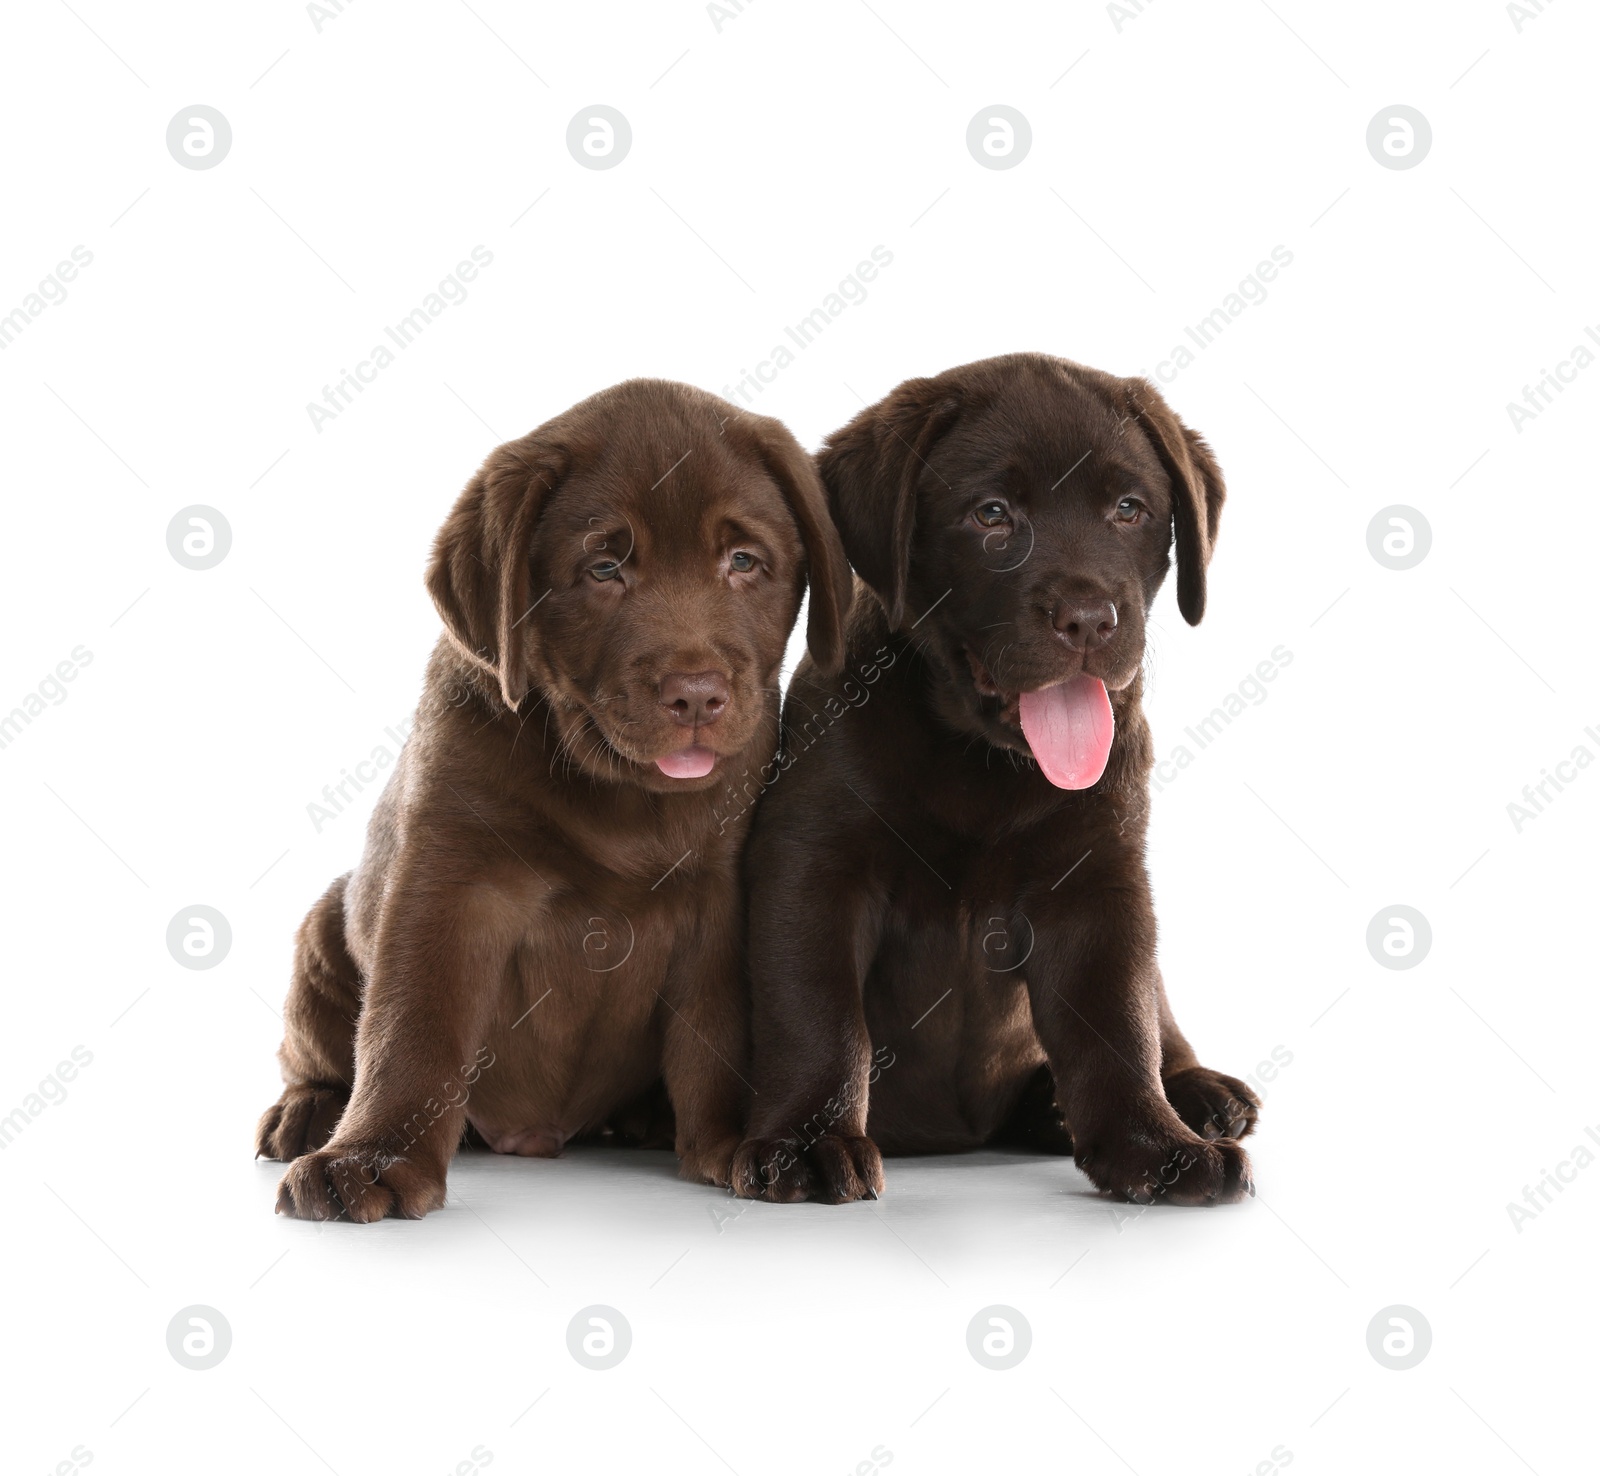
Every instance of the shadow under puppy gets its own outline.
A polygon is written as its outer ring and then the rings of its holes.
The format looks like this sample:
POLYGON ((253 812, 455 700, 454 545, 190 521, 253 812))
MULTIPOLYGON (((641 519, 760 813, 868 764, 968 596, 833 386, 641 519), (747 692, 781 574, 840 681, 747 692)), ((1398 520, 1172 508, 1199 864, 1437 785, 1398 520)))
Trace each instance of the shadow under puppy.
POLYGON ((784 703, 784 773, 762 798, 748 851, 754 1096, 749 1133, 735 1160, 734 1190, 745 1197, 840 1202, 878 1194, 885 1153, 950 1152, 1005 1140, 1070 1153, 1099 1190, 1132 1200, 1211 1204, 1253 1193, 1248 1159, 1236 1140, 1252 1130, 1259 1100, 1243 1082, 1202 1067, 1173 1019, 1156 959, 1156 924, 1144 856, 1151 739, 1140 705, 1146 616, 1177 552, 1177 605, 1191 625, 1200 622, 1225 485, 1212 453, 1149 385, 1038 354, 1019 353, 908 381, 831 437, 818 459, 844 545, 864 583, 851 614, 843 674, 801 664, 784 703))
POLYGON ((666 1086, 683 1177, 726 1185, 742 1122, 747 1031, 740 852, 748 822, 727 799, 736 780, 772 759, 778 734, 777 672, 809 577, 809 645, 820 670, 839 666, 851 575, 812 462, 783 426, 684 385, 638 379, 602 392, 488 456, 438 535, 426 582, 446 627, 429 663, 415 727, 372 817, 361 864, 332 884, 299 929, 280 1057, 286 1088, 258 1125, 257 1154, 293 1161, 279 1187, 277 1210, 303 1218, 419 1216, 445 1202, 446 1169, 468 1123, 494 1151, 548 1157, 666 1086))

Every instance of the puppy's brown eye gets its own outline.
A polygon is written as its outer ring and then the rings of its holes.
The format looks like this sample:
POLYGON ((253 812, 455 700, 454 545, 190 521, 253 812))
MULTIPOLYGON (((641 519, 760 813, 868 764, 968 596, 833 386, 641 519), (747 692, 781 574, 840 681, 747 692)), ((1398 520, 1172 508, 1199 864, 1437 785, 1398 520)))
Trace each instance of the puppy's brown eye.
POLYGON ((730 557, 730 568, 733 572, 744 573, 753 571, 757 565, 757 561, 753 555, 745 551, 740 550, 733 553, 730 557))
POLYGON ((1009 521, 1008 508, 1002 503, 996 501, 983 504, 973 512, 973 517, 981 525, 988 528, 997 527, 1009 521))
POLYGON ((590 572, 595 579, 602 581, 607 581, 617 579, 621 572, 621 565, 619 561, 606 560, 591 566, 590 572))
POLYGON ((1141 518, 1144 512, 1143 504, 1132 498, 1122 498, 1116 506, 1116 520, 1127 523, 1137 523, 1141 518))

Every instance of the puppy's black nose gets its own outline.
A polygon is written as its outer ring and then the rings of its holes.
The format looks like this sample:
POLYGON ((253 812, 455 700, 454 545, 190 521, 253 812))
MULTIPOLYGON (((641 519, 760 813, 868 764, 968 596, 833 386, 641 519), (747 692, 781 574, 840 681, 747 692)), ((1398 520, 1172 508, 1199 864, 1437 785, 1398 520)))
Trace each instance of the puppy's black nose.
POLYGON ((659 681, 659 700, 673 721, 686 726, 705 726, 715 722, 725 709, 730 695, 728 679, 720 671, 705 671, 696 673, 667 673, 659 681))
POLYGON ((1082 603, 1066 600, 1056 606, 1051 620, 1057 633, 1073 649, 1089 650, 1105 645, 1115 634, 1118 621, 1116 607, 1111 600, 1082 603))

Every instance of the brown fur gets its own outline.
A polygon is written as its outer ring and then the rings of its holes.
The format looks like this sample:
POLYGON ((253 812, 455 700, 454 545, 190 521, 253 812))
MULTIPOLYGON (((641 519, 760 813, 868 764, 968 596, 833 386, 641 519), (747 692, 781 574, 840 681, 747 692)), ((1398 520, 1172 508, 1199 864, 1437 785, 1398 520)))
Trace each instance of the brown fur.
POLYGON ((447 627, 430 661, 415 728, 373 816, 361 865, 332 885, 301 926, 285 1018, 284 1093, 259 1123, 257 1153, 292 1162, 279 1187, 278 1210, 305 1218, 419 1216, 444 1202, 446 1168, 467 1126, 498 1151, 544 1156, 612 1121, 647 1136, 661 1131, 665 1082, 684 1177, 726 1185, 742 1118, 747 1035, 738 857, 748 821, 738 786, 773 757, 778 729, 777 671, 808 577, 811 585, 809 648, 822 669, 838 667, 850 573, 812 463, 781 425, 684 386, 641 379, 607 390, 492 454, 462 494, 438 537, 427 583, 447 627), (693 741, 719 754, 705 778, 668 779, 652 761, 693 741), (672 708, 667 682, 720 683, 720 708, 672 708), (758 556, 753 571, 731 561, 740 549, 758 556))
POLYGON ((875 1198, 883 1183, 880 1153, 946 1152, 1008 1141, 1069 1153, 1101 1191, 1145 1202, 1217 1203, 1252 1192, 1248 1159, 1236 1141, 1253 1127, 1258 1099, 1242 1082, 1201 1067, 1173 1019, 1156 961, 1156 925, 1143 854, 1152 741, 1140 705, 1145 616, 1177 552, 1179 609, 1199 622, 1225 486, 1213 456, 1149 385, 1031 353, 989 360, 904 384, 831 438, 818 460, 845 546, 865 585, 852 614, 842 675, 802 664, 784 705, 784 773, 762 798, 748 852, 755 1097, 749 1133, 734 1162, 739 1194, 775 1200, 875 1198), (1111 696, 1117 731, 1104 777, 1087 790, 1056 790, 1037 769, 1017 721, 1017 696, 1083 672, 1103 678, 1111 696), (1115 634, 1085 648, 1072 644, 1066 611, 1115 603, 1115 634), (1003 528, 979 526, 995 499, 1007 510, 1003 528))

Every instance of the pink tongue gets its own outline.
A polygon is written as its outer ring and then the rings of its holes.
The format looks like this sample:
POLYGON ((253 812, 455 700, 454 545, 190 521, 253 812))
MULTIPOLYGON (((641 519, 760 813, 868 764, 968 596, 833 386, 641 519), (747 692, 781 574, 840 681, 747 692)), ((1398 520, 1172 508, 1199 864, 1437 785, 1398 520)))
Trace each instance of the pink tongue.
POLYGON ((704 777, 712 771, 716 758, 714 751, 705 746, 697 744, 659 757, 655 760, 660 771, 669 777, 684 779, 704 777))
POLYGON ((1059 789, 1085 789, 1096 783, 1104 772, 1114 734, 1114 718, 1103 681, 1083 674, 1063 684, 1020 695, 1019 715, 1025 737, 1045 777, 1059 789))

